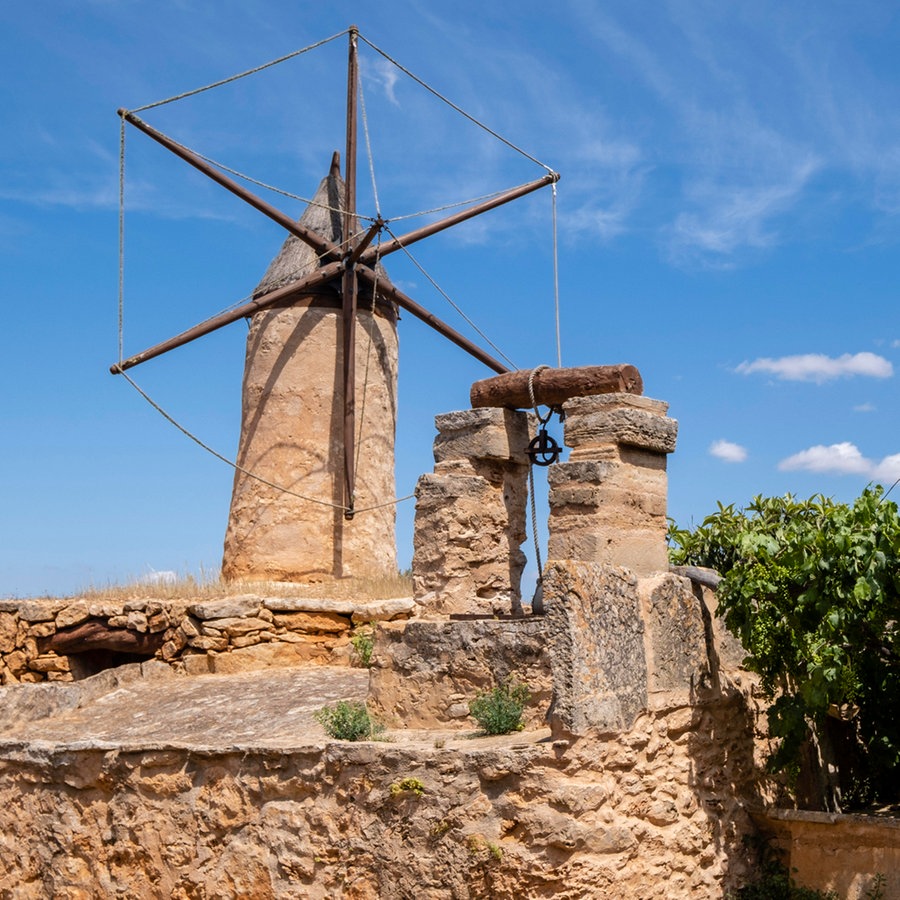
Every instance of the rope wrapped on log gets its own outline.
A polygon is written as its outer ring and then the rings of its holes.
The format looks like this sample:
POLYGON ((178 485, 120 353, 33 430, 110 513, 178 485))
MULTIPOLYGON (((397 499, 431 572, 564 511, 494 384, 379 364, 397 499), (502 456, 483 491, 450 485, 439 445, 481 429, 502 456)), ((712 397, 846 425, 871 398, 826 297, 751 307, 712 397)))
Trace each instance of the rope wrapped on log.
POLYGON ((534 374, 532 381, 534 398, 529 393, 529 379, 533 370, 520 370, 503 374, 473 383, 470 394, 472 408, 491 407, 531 409, 535 402, 539 405, 557 407, 574 397, 613 393, 627 393, 640 395, 643 391, 643 382, 637 367, 627 364, 558 368, 542 368, 534 374))

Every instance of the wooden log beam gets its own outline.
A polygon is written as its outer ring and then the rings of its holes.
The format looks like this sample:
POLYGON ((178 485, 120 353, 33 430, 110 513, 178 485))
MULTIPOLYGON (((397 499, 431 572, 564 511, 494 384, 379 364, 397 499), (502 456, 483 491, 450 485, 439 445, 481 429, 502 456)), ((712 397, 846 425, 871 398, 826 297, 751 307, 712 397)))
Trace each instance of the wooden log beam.
POLYGON ((48 637, 37 640, 40 653, 51 651, 66 655, 95 650, 105 650, 151 656, 161 647, 164 638, 163 633, 141 633, 123 628, 112 628, 105 622, 98 620, 89 620, 72 627, 60 630, 48 637))
MULTIPOLYGON (((574 397, 613 393, 641 394, 643 390, 642 378, 636 367, 626 364, 615 365, 541 369, 534 376, 533 385, 536 404, 547 406, 557 406, 574 397)), ((476 382, 471 386, 470 397, 472 407, 498 407, 531 409, 532 405, 528 385, 531 369, 510 372, 476 382)))

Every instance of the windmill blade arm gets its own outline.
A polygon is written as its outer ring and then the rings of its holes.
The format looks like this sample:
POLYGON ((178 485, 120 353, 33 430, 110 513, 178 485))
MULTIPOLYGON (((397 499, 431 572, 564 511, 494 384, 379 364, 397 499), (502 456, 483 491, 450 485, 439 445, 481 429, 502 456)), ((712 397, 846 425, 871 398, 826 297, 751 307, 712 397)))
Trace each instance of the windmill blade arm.
POLYGON ((329 256, 337 259, 343 255, 340 247, 311 230, 299 224, 290 217, 228 177, 187 148, 146 123, 136 115, 120 108, 119 115, 131 124, 180 158, 284 228, 290 233, 311 247, 321 256, 329 256))
POLYGON ((509 368, 494 358, 390 283, 383 274, 376 275, 375 271, 363 266, 357 266, 357 274, 375 288, 380 295, 393 301, 401 307, 434 329, 478 360, 500 374, 510 372, 509 368))
POLYGON ((342 262, 328 264, 295 282, 251 300, 247 303, 213 317, 167 340, 121 362, 111 365, 109 371, 113 374, 117 374, 183 345, 233 322, 259 311, 282 303, 311 288, 322 284, 340 276, 344 267, 342 262))
POLYGON ((370 248, 361 255, 360 261, 365 264, 371 264, 376 258, 389 254, 480 214, 512 201, 558 181, 560 176, 556 173, 551 173, 537 180, 514 188, 486 201, 430 224, 402 235, 384 243, 375 248, 370 248))

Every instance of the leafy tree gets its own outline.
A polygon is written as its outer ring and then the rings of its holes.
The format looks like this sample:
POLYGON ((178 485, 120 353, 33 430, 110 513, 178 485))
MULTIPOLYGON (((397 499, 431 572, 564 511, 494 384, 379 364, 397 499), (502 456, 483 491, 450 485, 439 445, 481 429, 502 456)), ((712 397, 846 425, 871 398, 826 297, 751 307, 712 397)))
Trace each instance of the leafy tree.
POLYGON ((772 768, 799 776, 798 795, 810 805, 839 810, 843 799, 854 805, 900 800, 900 603, 900 521, 896 504, 885 499, 882 487, 868 487, 852 506, 819 496, 806 500, 758 497, 742 512, 723 504, 693 532, 670 527, 671 561, 714 568, 724 576, 718 588, 718 610, 747 653, 745 665, 760 675, 762 690, 772 702, 768 712, 770 733, 781 741, 770 761, 772 768), (813 787, 806 780, 812 773, 818 781, 813 787))

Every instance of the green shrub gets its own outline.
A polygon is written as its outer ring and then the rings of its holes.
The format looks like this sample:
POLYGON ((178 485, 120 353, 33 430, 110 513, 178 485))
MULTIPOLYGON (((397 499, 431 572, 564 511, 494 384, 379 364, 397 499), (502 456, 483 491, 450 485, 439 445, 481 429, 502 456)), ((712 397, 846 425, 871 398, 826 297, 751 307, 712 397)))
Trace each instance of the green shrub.
POLYGON ((480 693, 469 705, 470 715, 475 718, 484 733, 491 735, 506 734, 523 729, 522 716, 525 705, 529 702, 530 696, 527 686, 517 682, 512 679, 508 679, 491 690, 480 693))
POLYGON ((331 707, 324 707, 314 714, 315 720, 322 725, 328 735, 341 740, 354 741, 370 739, 383 730, 383 726, 373 721, 364 703, 356 701, 340 701, 331 707))
POLYGON ((803 775, 811 808, 833 809, 897 802, 900 792, 896 772, 900 764, 900 716, 895 715, 900 691, 900 581, 896 569, 900 551, 900 518, 896 504, 886 500, 881 487, 870 487, 850 506, 819 496, 802 502, 791 497, 754 499, 745 511, 724 505, 692 532, 671 528, 672 562, 716 568, 724 577, 717 590, 718 610, 747 653, 744 665, 760 675, 762 691, 771 702, 768 712, 770 734, 781 740, 770 762, 773 770, 803 775))
POLYGON ((375 641, 374 624, 371 623, 358 627, 354 632, 350 639, 351 644, 361 667, 370 668, 372 665, 372 655, 375 641))

